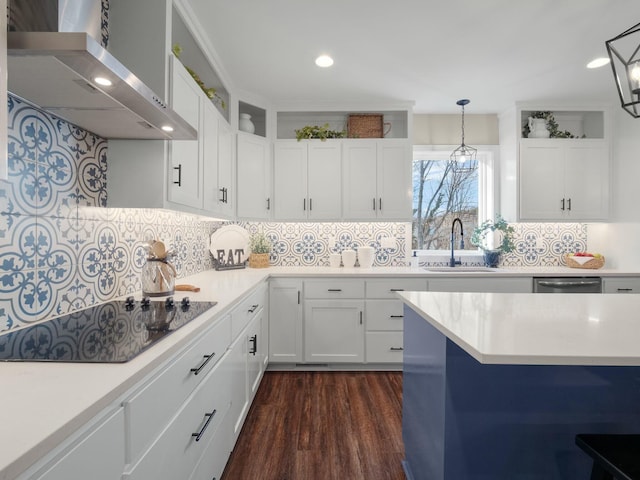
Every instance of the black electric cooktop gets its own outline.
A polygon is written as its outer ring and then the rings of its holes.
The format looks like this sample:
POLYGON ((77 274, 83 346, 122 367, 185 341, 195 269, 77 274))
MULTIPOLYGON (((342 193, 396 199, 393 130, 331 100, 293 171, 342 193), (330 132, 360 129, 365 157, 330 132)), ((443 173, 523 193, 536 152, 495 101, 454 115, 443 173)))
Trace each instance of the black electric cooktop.
POLYGON ((86 362, 91 363, 118 363, 127 362, 157 342, 216 305, 218 302, 192 302, 187 298, 175 303, 172 297, 162 300, 151 300, 147 298, 137 301, 130 297, 125 300, 112 301, 0 335, 0 361, 86 362))

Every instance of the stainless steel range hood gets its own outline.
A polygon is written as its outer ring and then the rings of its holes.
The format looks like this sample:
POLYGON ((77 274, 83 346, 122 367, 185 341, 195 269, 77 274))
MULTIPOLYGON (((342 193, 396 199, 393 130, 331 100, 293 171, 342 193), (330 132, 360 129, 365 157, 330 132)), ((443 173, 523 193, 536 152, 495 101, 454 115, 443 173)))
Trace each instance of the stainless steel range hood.
POLYGON ((8 91, 54 115, 104 138, 133 139, 197 139, 197 131, 170 108, 139 79, 86 32, 17 31, 7 33, 8 66, 8 91), (112 86, 102 86, 95 82, 97 77, 106 78, 112 82, 112 86), (171 127, 174 131, 165 131, 162 127, 171 127))

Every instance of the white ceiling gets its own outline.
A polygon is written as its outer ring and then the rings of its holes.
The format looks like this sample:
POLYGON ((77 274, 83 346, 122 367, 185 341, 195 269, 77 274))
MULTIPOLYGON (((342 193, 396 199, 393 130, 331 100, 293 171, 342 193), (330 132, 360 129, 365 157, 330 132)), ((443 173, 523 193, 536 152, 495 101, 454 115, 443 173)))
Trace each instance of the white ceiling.
POLYGON ((415 113, 458 113, 457 99, 471 99, 465 113, 498 113, 518 102, 618 102, 610 66, 588 71, 585 64, 596 56, 606 56, 605 41, 640 22, 640 0, 247 0, 188 0, 189 4, 207 34, 228 79, 240 90, 252 93, 276 105, 296 103, 383 103, 401 101, 415 102, 415 113), (324 70, 315 66, 314 58, 321 53, 328 53, 336 60, 333 67, 324 70))

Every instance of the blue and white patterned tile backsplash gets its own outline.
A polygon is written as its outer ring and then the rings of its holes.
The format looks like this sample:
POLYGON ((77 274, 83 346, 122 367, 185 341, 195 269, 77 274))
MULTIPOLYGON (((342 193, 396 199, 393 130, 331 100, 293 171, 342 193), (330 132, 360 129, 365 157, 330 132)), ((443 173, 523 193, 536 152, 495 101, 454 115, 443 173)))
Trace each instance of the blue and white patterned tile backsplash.
POLYGON ((339 253, 346 249, 357 249, 362 246, 375 247, 374 266, 406 266, 406 253, 410 247, 411 223, 344 223, 239 223, 251 233, 262 232, 270 239, 273 246, 270 258, 271 264, 275 266, 328 266, 330 253, 339 253), (383 244, 383 239, 389 239, 390 244, 383 244))
MULTIPOLYGON (((179 278, 213 268, 208 239, 223 223, 205 220, 193 215, 153 209, 107 209, 107 141, 36 109, 15 97, 9 96, 8 157, 9 179, 0 183, 0 331, 79 310, 141 289, 140 274, 145 260, 144 241, 157 238, 176 251, 174 262, 179 278)), ((251 233, 263 231, 274 243, 270 264, 278 266, 326 266, 330 253, 367 245, 376 248, 374 266, 404 266, 410 253, 410 223, 269 223, 239 222, 251 233)), ((502 257, 502 266, 549 266, 562 265, 562 253, 586 249, 587 228, 580 224, 514 224, 516 231, 516 250, 502 257)), ((437 264, 438 257, 428 260, 437 264)), ((470 261, 480 262, 478 256, 470 261)))

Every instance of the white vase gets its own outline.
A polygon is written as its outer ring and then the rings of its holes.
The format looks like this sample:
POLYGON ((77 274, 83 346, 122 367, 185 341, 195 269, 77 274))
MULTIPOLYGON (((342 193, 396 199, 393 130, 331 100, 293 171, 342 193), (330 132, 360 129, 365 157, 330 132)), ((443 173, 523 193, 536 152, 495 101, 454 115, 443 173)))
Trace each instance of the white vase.
POLYGON ((246 113, 240 113, 239 118, 239 130, 249 133, 254 133, 255 131, 255 127, 252 121, 251 120, 251 115, 250 115, 246 113))
POLYGON ((357 253, 359 263, 361 268, 371 268, 373 265, 375 250, 373 247, 364 246, 358 248, 357 253))
POLYGON ((350 268, 355 266, 356 260, 356 251, 351 249, 346 249, 341 252, 342 258, 342 263, 344 267, 350 268))
POLYGON ((528 117, 528 124, 530 132, 528 135, 528 138, 549 138, 550 134, 547 128, 546 119, 542 118, 536 118, 528 117))

